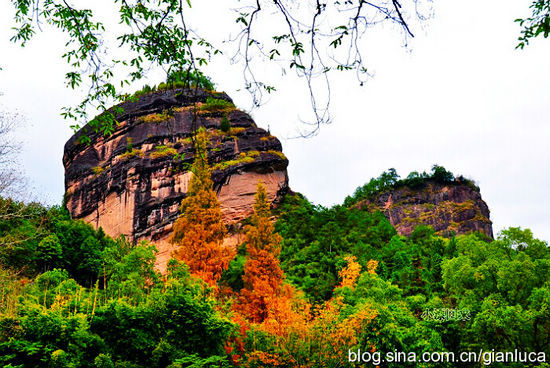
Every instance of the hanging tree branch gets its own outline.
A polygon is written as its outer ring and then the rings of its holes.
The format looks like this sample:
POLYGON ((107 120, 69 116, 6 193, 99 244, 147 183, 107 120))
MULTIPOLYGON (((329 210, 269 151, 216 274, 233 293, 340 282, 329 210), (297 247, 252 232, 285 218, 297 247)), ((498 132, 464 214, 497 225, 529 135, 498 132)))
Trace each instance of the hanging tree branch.
POLYGON ((331 3, 321 0, 307 1, 307 10, 300 6, 304 3, 298 3, 288 0, 276 0, 266 1, 256 0, 252 12, 248 11, 248 7, 239 8, 237 21, 242 27, 240 39, 236 44, 239 49, 235 56, 242 55, 243 71, 246 85, 256 106, 262 102, 263 93, 274 91, 274 87, 270 86, 257 77, 258 65, 252 65, 251 49, 258 51, 255 55, 262 57, 262 67, 264 61, 275 61, 281 64, 285 70, 294 70, 297 76, 304 79, 310 99, 312 118, 302 121, 308 128, 300 133, 300 137, 308 137, 316 134, 322 125, 331 123, 330 108, 330 84, 329 75, 331 71, 348 71, 355 70, 358 82, 362 85, 370 75, 364 63, 363 53, 365 48, 361 41, 366 32, 373 27, 387 23, 396 25, 401 29, 404 39, 414 36, 406 19, 406 14, 415 13, 420 20, 423 16, 417 13, 416 1, 409 1, 407 9, 398 0, 371 2, 359 0, 335 1, 331 3), (265 20, 280 19, 278 26, 268 32, 257 27, 258 19, 262 16, 265 20), (323 84, 315 84, 318 78, 323 84), (347 43, 347 49, 341 46, 347 43))
MULTIPOLYGON (((191 7, 191 0, 186 0, 187 8, 182 0, 111 0, 110 4, 119 12, 120 25, 110 27, 108 32, 103 22, 97 21, 94 9, 80 8, 74 0, 11 0, 16 12, 15 18, 16 32, 11 40, 24 46, 36 33, 35 28, 42 30, 44 24, 54 25, 69 36, 63 57, 71 69, 65 76, 67 84, 72 90, 87 87, 82 101, 77 105, 64 108, 62 115, 76 122, 73 127, 78 130, 81 122, 85 122, 90 109, 97 109, 101 113, 87 124, 95 131, 110 135, 114 130, 119 110, 107 107, 128 98, 123 89, 143 78, 148 70, 159 67, 168 73, 183 72, 188 76, 192 74, 202 75, 201 70, 219 50, 188 26, 185 15, 186 9, 191 7), (124 55, 118 58, 113 55, 124 55)), ((257 72, 260 67, 255 61, 276 63, 286 71, 294 71, 297 76, 304 79, 310 99, 312 118, 304 121, 309 127, 301 136, 310 136, 317 133, 322 125, 330 122, 330 87, 329 72, 355 70, 359 83, 363 83, 369 75, 364 64, 364 45, 362 41, 367 31, 375 26, 388 23, 397 25, 402 31, 405 39, 414 36, 406 19, 413 13, 416 19, 424 19, 417 11, 417 1, 430 3, 430 0, 380 0, 376 1, 354 0, 310 0, 303 2, 288 0, 241 0, 236 20, 241 30, 234 43, 237 48, 236 59, 242 58, 244 82, 255 106, 262 105, 265 95, 275 91, 275 87, 266 82, 257 72), (265 21, 271 22, 269 27, 265 27, 265 21), (341 46, 348 43, 347 50, 341 46)))

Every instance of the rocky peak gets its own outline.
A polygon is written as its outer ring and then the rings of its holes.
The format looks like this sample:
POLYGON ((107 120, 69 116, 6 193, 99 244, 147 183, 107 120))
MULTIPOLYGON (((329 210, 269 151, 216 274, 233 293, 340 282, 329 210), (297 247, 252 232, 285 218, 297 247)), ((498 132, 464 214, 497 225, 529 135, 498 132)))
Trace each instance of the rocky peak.
POLYGON ((64 151, 65 183, 67 207, 74 218, 84 220, 104 229, 106 233, 114 237, 123 234, 135 241, 145 239, 153 241, 159 249, 158 268, 163 269, 172 251, 168 241, 181 201, 185 197, 190 176, 189 165, 193 162, 194 150, 192 142, 193 132, 203 126, 210 134, 209 161, 213 167, 212 176, 226 224, 232 227, 251 214, 257 181, 264 181, 270 201, 277 201, 288 190, 287 159, 282 153, 282 146, 278 139, 256 125, 249 115, 235 108, 227 94, 196 89, 175 89, 150 93, 118 106, 116 117, 119 123, 111 136, 95 133, 87 125, 66 142, 64 151), (91 144, 80 143, 82 134, 88 134, 91 144), (230 129, 221 130, 222 120, 230 123, 230 129))
POLYGON ((383 212, 391 223, 397 230, 399 234, 409 236, 416 226, 422 224, 431 226, 439 235, 448 236, 452 234, 464 234, 479 231, 493 238, 492 222, 489 218, 490 212, 487 204, 483 201, 479 189, 470 181, 458 181, 450 183, 442 183, 432 180, 426 180, 422 185, 412 188, 407 186, 403 186, 383 191, 368 199, 359 202, 354 206, 366 210, 383 212))

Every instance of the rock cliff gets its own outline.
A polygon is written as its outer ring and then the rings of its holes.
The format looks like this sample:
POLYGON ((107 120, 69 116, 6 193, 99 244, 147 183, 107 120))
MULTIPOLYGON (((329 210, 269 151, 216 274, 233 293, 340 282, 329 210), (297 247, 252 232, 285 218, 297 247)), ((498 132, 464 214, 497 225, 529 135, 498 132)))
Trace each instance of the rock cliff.
MULTIPOLYGON (((74 218, 84 220, 104 229, 106 233, 114 237, 123 234, 135 241, 145 239, 153 241, 159 249, 157 267, 164 268, 172 250, 168 241, 173 223, 177 217, 180 203, 185 196, 191 174, 187 169, 193 160, 194 152, 192 141, 193 132, 199 127, 203 127, 210 133, 209 161, 213 167, 214 187, 218 194, 226 224, 231 227, 250 215, 258 180, 262 180, 266 186, 270 200, 277 201, 288 190, 287 159, 283 154, 280 141, 256 125, 249 115, 233 107, 231 99, 223 93, 191 89, 177 89, 149 93, 136 100, 123 103, 117 117, 118 124, 112 135, 106 136, 93 132, 87 126, 73 136, 65 145, 63 161, 65 168, 65 199, 68 208, 74 218), (91 140, 91 144, 82 144, 80 138, 86 131, 91 140), (230 129, 220 130, 222 119, 230 123, 230 129), (208 98, 215 102, 224 101, 229 103, 208 106, 208 98)), ((228 244, 239 240, 227 238, 228 244)))
POLYGON ((459 183, 443 184, 428 180, 424 185, 416 189, 412 189, 406 186, 384 191, 371 199, 359 202, 356 207, 370 211, 382 211, 397 230, 399 234, 409 236, 416 226, 422 224, 432 226, 437 233, 444 236, 452 234, 464 234, 479 231, 492 238, 493 234, 489 208, 482 198, 478 188, 470 183, 459 183))

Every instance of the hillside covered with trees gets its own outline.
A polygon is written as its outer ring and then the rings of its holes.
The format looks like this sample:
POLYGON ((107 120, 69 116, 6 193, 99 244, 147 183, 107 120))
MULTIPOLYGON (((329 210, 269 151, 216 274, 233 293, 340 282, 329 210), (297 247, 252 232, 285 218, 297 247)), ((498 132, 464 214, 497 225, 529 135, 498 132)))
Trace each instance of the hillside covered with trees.
MULTIPOLYGON (((113 239, 82 221, 72 220, 64 206, 47 208, 3 198, 0 203, 1 284, 0 315, 0 361, 3 367, 282 367, 356 367, 349 354, 358 350, 372 354, 391 352, 454 352, 487 350, 537 352, 535 366, 545 367, 541 354, 550 354, 550 250, 547 243, 535 238, 529 229, 509 228, 492 241, 479 233, 441 238, 429 227, 419 225, 409 237, 400 236, 383 214, 342 205, 327 208, 314 205, 299 194, 288 195, 273 213, 263 185, 259 182, 252 217, 248 219, 243 243, 234 251, 222 245, 225 228, 210 176, 211 168, 206 155, 208 136, 202 128, 196 135, 194 173, 171 239, 178 247, 164 275, 154 268, 156 246, 145 242, 135 245, 123 238, 113 239)), ((384 367, 474 367, 480 363, 435 362, 426 363, 388 361, 375 364, 384 367)), ((527 363, 493 362, 494 367, 524 367, 527 363)))

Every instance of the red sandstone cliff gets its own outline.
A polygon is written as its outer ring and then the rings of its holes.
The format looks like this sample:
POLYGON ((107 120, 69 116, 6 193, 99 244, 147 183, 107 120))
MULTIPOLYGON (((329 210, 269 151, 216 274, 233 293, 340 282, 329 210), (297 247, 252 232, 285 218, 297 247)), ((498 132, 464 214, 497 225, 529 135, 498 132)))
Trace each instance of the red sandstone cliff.
POLYGON ((405 186, 385 191, 368 200, 360 202, 355 206, 359 208, 371 211, 382 211, 400 235, 410 235, 416 226, 422 224, 431 226, 439 235, 464 234, 479 231, 493 238, 492 222, 489 217, 490 213, 488 206, 483 200, 478 188, 468 182, 443 184, 428 180, 422 187, 414 189, 405 186))
MULTIPOLYGON (((64 154, 66 200, 68 208, 74 218, 84 220, 104 229, 106 233, 114 237, 123 234, 133 240, 147 239, 153 241, 159 249, 157 266, 163 270, 173 248, 168 242, 173 222, 177 219, 180 202, 185 197, 191 173, 186 168, 193 160, 192 134, 200 125, 210 133, 209 160, 214 167, 213 176, 214 186, 220 200, 225 222, 229 225, 235 224, 250 215, 258 180, 262 180, 266 186, 270 201, 277 201, 288 189, 287 160, 283 154, 280 141, 256 125, 248 114, 233 108, 209 111, 203 105, 208 97, 232 101, 226 94, 184 89, 155 92, 141 97, 137 101, 120 104, 124 112, 117 117, 119 124, 112 135, 104 136, 91 132, 87 134, 92 140, 90 146, 80 143, 79 137, 90 128, 85 127, 66 143, 64 154), (220 123, 224 115, 230 121, 231 130, 227 133, 220 130, 220 123)), ((239 240, 228 238, 228 244, 239 240)))

